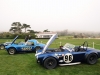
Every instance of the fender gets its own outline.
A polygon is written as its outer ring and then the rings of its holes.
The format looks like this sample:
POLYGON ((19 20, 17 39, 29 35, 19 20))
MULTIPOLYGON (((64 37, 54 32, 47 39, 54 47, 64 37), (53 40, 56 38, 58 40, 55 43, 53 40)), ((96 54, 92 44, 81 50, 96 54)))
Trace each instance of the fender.
POLYGON ((7 49, 7 51, 11 48, 12 48, 16 49, 17 52, 17 49, 15 47, 11 47, 7 49))
POLYGON ((50 55, 46 56, 45 56, 42 61, 43 64, 44 62, 47 58, 52 57, 56 59, 57 62, 57 64, 59 59, 55 56, 50 55))
POLYGON ((97 52, 89 52, 85 54, 85 61, 89 55, 90 54, 96 54, 97 56, 98 57, 99 57, 97 52))

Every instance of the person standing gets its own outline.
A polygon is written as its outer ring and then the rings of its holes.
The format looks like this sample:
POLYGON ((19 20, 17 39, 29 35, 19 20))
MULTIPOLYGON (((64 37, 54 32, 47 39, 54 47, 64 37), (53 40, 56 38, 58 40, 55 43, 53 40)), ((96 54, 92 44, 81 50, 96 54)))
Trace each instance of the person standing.
POLYGON ((32 39, 30 34, 28 37, 28 40, 31 40, 32 39))
POLYGON ((25 42, 27 42, 28 38, 28 34, 25 38, 25 42))

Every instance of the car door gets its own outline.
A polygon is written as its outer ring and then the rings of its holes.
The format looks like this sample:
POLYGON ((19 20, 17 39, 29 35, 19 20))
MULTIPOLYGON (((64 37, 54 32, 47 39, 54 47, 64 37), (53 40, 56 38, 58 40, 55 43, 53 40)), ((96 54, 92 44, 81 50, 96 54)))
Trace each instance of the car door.
POLYGON ((79 62, 84 60, 85 58, 85 51, 83 52, 72 52, 73 58, 73 62, 79 62))
POLYGON ((32 51, 34 48, 34 42, 28 41, 22 48, 21 47, 22 51, 32 51))

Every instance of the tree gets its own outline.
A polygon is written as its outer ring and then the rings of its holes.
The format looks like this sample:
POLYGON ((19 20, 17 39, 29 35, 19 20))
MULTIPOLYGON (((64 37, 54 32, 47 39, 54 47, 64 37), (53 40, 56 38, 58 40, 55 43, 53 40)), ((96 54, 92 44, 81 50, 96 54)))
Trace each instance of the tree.
POLYGON ((30 32, 28 33, 35 33, 34 30, 26 30, 30 32))
POLYGON ((75 33, 74 38, 78 38, 78 35, 76 34, 75 33))
POLYGON ((9 31, 13 31, 13 33, 21 33, 22 32, 21 28, 22 26, 20 22, 14 22, 10 25, 12 26, 9 31))
POLYGON ((25 33, 26 33, 26 29, 29 28, 31 28, 30 25, 24 24, 22 25, 22 29, 25 29, 25 33))
POLYGON ((67 30, 59 31, 56 33, 61 36, 65 36, 68 35, 68 30, 66 29, 67 30))
POLYGON ((84 37, 83 33, 80 33, 79 36, 80 38, 84 38, 84 37))
POLYGON ((51 32, 49 31, 48 30, 48 29, 47 29, 42 32, 51 32))

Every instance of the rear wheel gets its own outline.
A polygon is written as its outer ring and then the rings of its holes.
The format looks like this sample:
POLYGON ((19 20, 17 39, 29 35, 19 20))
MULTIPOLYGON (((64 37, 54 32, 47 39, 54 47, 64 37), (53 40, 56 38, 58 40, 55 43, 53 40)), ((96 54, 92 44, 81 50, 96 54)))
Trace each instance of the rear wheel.
POLYGON ((0 49, 2 50, 6 48, 5 47, 4 45, 0 45, 0 49))
POLYGON ((16 52, 15 48, 10 48, 9 50, 8 48, 8 52, 10 55, 14 55, 16 52))
POLYGON ((39 50, 40 48, 41 47, 36 47, 36 50, 39 50))
POLYGON ((94 53, 90 54, 89 54, 87 58, 87 63, 92 65, 96 63, 97 61, 97 55, 94 53))
POLYGON ((37 50, 40 50, 40 47, 36 47, 35 49, 35 53, 37 50))
POLYGON ((55 58, 51 57, 50 57, 46 59, 43 64, 45 68, 50 69, 52 69, 56 67, 57 66, 57 62, 55 58))

